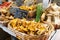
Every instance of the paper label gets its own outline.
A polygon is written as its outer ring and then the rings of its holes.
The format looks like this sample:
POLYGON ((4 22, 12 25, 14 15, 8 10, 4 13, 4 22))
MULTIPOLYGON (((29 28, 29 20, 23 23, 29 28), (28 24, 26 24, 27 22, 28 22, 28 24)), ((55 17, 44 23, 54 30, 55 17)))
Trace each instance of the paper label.
POLYGON ((43 0, 43 9, 46 9, 49 5, 51 2, 51 0, 43 0))

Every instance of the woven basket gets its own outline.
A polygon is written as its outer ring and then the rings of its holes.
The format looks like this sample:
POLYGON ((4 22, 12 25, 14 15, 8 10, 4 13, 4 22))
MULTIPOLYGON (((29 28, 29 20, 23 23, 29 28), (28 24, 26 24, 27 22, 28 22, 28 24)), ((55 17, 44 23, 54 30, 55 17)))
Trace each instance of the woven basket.
POLYGON ((54 29, 53 25, 49 23, 50 24, 46 24, 49 26, 49 32, 45 35, 46 34, 37 35, 31 36, 33 35, 28 35, 24 33, 18 31, 14 29, 9 25, 11 24, 8 24, 8 29, 15 33, 17 38, 21 40, 21 39, 24 40, 48 40, 49 37, 51 33, 54 29))

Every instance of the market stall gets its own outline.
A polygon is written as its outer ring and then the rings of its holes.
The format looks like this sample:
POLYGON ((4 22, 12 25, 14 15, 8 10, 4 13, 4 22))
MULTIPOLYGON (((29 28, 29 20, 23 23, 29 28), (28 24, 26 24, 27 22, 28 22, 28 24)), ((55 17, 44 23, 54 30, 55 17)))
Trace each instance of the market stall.
POLYGON ((60 29, 60 8, 59 3, 55 3, 51 1, 53 0, 41 0, 43 1, 39 0, 38 1, 36 0, 28 0, 30 1, 26 0, 20 0, 22 1, 18 0, 19 1, 15 0, 10 0, 7 2, 5 2, 0 5, 0 28, 1 28, 6 32, 12 36, 13 36, 19 39, 20 40, 54 40, 55 37, 53 36, 55 35, 59 32, 58 29, 60 29))

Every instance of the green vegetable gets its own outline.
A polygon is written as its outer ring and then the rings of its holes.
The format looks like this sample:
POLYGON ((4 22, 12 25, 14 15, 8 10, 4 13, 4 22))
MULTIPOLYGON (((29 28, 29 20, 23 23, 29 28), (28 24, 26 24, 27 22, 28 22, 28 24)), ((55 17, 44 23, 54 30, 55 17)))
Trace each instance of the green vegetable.
POLYGON ((35 21, 38 22, 40 21, 43 10, 41 9, 43 9, 42 6, 43 5, 37 5, 37 8, 36 17, 35 21))

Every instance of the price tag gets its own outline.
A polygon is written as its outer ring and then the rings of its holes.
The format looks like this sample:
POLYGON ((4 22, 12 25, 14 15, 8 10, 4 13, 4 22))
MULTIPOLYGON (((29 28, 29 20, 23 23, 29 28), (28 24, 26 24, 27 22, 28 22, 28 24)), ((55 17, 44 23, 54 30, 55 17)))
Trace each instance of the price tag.
POLYGON ((48 7, 51 2, 51 0, 43 0, 43 9, 49 8, 48 7))

